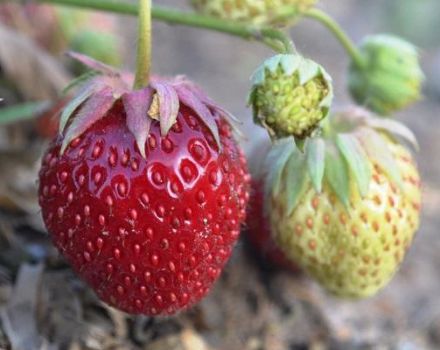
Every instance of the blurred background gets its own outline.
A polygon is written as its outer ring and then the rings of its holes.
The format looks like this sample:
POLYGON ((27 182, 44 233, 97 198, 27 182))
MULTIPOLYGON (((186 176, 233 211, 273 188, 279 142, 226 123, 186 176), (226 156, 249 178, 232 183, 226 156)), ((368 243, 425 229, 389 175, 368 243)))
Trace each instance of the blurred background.
MULTIPOLYGON (((82 68, 72 64, 62 53, 70 48, 88 53, 111 64, 131 69, 134 63, 136 22, 134 18, 77 12, 71 9, 31 8, 23 14, 17 7, 0 4, 0 95, 4 100, 0 107, 10 107, 19 103, 21 108, 1 117, 0 124, 0 349, 102 349, 185 349, 189 350, 216 349, 276 350, 291 349, 440 349, 440 164, 439 160, 440 140, 440 0, 341 0, 321 2, 320 7, 336 18, 357 43, 368 33, 397 33, 419 46, 427 79, 424 91, 425 99, 398 116, 414 130, 421 145, 421 151, 416 155, 424 182, 423 216, 421 229, 400 271, 387 288, 374 298, 359 302, 338 300, 327 295, 307 277, 265 267, 252 253, 244 241, 240 242, 226 271, 209 296, 200 304, 175 318, 155 319, 128 316, 106 307, 78 280, 51 247, 40 218, 36 192, 36 181, 41 153, 56 128, 52 115, 65 103, 58 97, 70 78, 81 73, 82 68), (33 119, 13 124, 6 122, 18 113, 33 119), (44 101, 51 101, 50 109, 44 101)), ((205 88, 210 95, 243 121, 247 139, 241 140, 248 153, 268 142, 265 133, 253 124, 245 101, 250 87, 249 76, 272 53, 260 44, 206 31, 154 23, 154 72, 163 75, 185 74, 205 88)), ((338 43, 320 24, 304 19, 291 33, 298 50, 324 65, 334 78, 337 107, 351 103, 346 91, 347 56, 338 43)), ((181 0, 162 0, 155 3, 188 9, 181 0)))

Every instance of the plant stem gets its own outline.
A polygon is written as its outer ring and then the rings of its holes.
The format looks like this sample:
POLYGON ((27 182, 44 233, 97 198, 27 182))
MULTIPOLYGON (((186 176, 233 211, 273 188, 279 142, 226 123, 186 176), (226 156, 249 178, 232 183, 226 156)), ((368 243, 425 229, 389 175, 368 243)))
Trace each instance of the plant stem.
POLYGON ((151 0, 140 0, 139 5, 139 19, 138 42, 137 54, 136 71, 134 86, 134 89, 140 89, 147 86, 148 87, 151 67, 151 0))
MULTIPOLYGON (((291 51, 293 46, 288 36, 279 30, 268 28, 261 28, 246 24, 225 20, 215 18, 210 16, 200 15, 196 13, 187 12, 176 10, 162 6, 152 6, 151 14, 153 18, 167 23, 201 28, 233 35, 248 40, 258 40, 278 52, 286 53, 291 51)), ((56 4, 98 10, 128 15, 138 15, 139 8, 137 4, 124 2, 117 0, 37 0, 40 2, 56 4)))
POLYGON ((332 18, 324 12, 318 9, 311 9, 304 13, 304 16, 317 20, 330 30, 342 45, 350 56, 355 65, 360 67, 364 66, 364 59, 358 49, 352 41, 337 22, 332 18))

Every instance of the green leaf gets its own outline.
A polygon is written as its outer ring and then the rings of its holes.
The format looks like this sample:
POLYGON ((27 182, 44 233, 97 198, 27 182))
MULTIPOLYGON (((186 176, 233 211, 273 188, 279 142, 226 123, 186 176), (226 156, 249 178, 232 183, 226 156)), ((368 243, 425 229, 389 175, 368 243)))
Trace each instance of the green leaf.
POLYGON ((349 166, 357 182, 360 194, 363 198, 368 194, 371 177, 371 173, 370 164, 367 156, 362 146, 358 140, 354 135, 350 134, 338 134, 336 138, 336 143, 349 166))
POLYGON ((307 167, 306 158, 304 154, 297 149, 296 150, 289 159, 286 166, 286 173, 285 184, 286 182, 287 207, 288 215, 292 214, 298 204, 299 199, 304 190, 306 181, 306 173, 307 167))
POLYGON ((320 138, 314 138, 309 140, 307 147, 307 163, 308 167, 309 175, 312 181, 314 187, 317 193, 322 193, 322 182, 324 174, 325 164, 325 142, 320 138))
POLYGON ((402 179, 400 171, 398 166, 385 140, 375 131, 369 128, 363 128, 357 133, 357 137, 360 141, 368 155, 370 159, 376 162, 379 166, 390 178, 393 181, 400 187, 402 186, 402 179))
POLYGON ((336 146, 332 141, 328 141, 326 145, 325 177, 328 182, 330 186, 344 206, 347 208, 349 207, 349 172, 347 164, 340 152, 336 146))
POLYGON ((296 149, 295 141, 293 137, 289 137, 280 140, 275 143, 266 158, 265 167, 269 169, 268 181, 266 182, 265 187, 266 198, 270 198, 270 194, 277 195, 281 192, 281 180, 283 172, 289 159, 296 149))
POLYGON ((47 102, 30 102, 16 105, 9 107, 5 107, 0 109, 0 125, 4 125, 20 121, 27 120, 31 119, 36 117, 47 109, 50 105, 50 103, 46 101, 47 102))

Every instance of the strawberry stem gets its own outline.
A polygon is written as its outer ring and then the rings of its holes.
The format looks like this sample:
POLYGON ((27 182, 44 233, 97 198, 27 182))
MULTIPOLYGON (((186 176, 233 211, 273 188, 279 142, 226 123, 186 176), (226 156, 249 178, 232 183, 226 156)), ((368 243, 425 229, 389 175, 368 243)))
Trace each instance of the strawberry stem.
MULTIPOLYGON (((279 53, 286 53, 289 48, 284 44, 291 40, 286 34, 279 30, 268 27, 257 27, 247 24, 228 20, 224 20, 200 14, 176 10, 162 6, 154 5, 151 9, 152 18, 171 24, 176 24, 215 31, 239 37, 248 40, 257 40, 279 53), (277 39, 272 35, 277 32, 277 39)), ((122 0, 37 0, 37 2, 44 3, 49 3, 75 7, 87 9, 91 9, 127 15, 138 15, 139 8, 136 4, 120 1, 122 0)))
POLYGON ((139 15, 138 38, 137 59, 135 80, 134 85, 134 89, 141 89, 148 86, 149 82, 151 66, 151 0, 139 0, 139 15))
POLYGON ((350 56, 355 65, 359 67, 364 67, 364 59, 358 49, 352 41, 341 27, 334 19, 324 12, 318 9, 314 8, 309 10, 304 13, 304 17, 305 16, 318 21, 326 27, 338 40, 342 45, 346 51, 350 56))

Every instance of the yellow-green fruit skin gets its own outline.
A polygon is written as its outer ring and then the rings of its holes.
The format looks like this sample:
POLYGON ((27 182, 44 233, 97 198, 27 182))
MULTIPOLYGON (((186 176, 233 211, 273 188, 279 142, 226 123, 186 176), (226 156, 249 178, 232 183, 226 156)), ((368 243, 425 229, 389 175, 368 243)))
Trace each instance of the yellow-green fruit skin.
POLYGON ((403 184, 400 188, 391 182, 385 173, 375 164, 371 163, 372 179, 367 196, 362 199, 353 180, 350 184, 350 207, 347 211, 326 183, 321 194, 317 194, 312 185, 308 186, 292 215, 286 215, 286 199, 283 195, 272 199, 270 216, 274 239, 287 256, 302 267, 332 294, 347 298, 364 298, 374 295, 389 282, 397 270, 411 244, 419 225, 419 217, 421 198, 419 174, 412 158, 405 148, 386 139, 402 174, 403 184))
POLYGON ((277 18, 284 10, 292 9, 293 5, 297 7, 298 15, 302 12, 304 12, 315 5, 318 0, 192 0, 192 4, 196 10, 204 14, 224 19, 250 22, 256 24, 286 24, 284 23, 278 23, 277 18))

